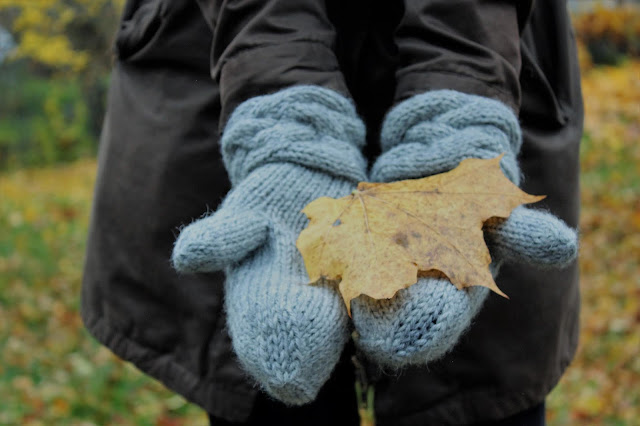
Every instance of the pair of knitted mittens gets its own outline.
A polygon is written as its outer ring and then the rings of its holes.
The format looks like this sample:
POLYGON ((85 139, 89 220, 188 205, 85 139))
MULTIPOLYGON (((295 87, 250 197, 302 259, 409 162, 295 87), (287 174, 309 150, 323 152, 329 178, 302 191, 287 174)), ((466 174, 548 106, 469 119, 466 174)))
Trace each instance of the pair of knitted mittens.
MULTIPOLYGON (((300 405, 312 401, 335 367, 349 335, 349 319, 342 299, 334 288, 325 285, 309 286, 303 261, 294 243, 308 221, 300 210, 314 199, 324 196, 338 198, 349 194, 361 180, 388 181, 427 176, 454 168, 464 158, 492 158, 506 151, 501 165, 509 178, 518 184, 519 172, 516 160, 521 138, 515 115, 499 102, 451 91, 438 91, 416 96, 395 107, 385 119, 382 135, 383 151, 368 177, 362 151, 365 129, 350 101, 335 92, 315 86, 300 86, 248 100, 236 108, 227 124, 221 141, 224 161, 233 188, 215 213, 183 228, 175 245, 172 260, 178 272, 207 272, 224 269, 227 322, 234 350, 244 368, 269 394, 287 404, 300 405)), ((352 301, 353 323, 359 335, 357 343, 370 358, 386 366, 399 367, 411 363, 426 363, 449 351, 480 308, 489 290, 480 287, 458 290, 446 280, 422 279, 416 284, 399 292, 391 300, 377 301, 364 297, 352 301)), ((506 222, 486 230, 494 260, 494 271, 501 260, 519 260, 541 265, 561 266, 575 258, 576 234, 564 224, 549 214, 519 207, 506 222)))

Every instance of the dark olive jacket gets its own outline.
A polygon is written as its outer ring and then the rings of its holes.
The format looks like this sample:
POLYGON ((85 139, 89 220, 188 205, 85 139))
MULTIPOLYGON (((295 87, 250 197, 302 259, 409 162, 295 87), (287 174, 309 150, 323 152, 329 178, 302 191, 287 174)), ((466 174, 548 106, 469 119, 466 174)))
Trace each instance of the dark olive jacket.
MULTIPOLYGON (((215 415, 236 421, 246 419, 259 392, 238 366, 225 329, 222 274, 177 275, 170 267, 169 256, 179 227, 214 209, 230 188, 216 141, 232 108, 248 98, 298 84, 314 84, 332 88, 353 99, 368 128, 367 156, 373 160, 379 151, 376 135, 384 115, 395 103, 424 91, 447 88, 499 99, 518 112, 525 137, 519 163, 525 176, 523 188, 531 193, 548 195, 542 205, 576 228, 579 214, 578 152, 583 116, 575 46, 564 2, 555 0, 520 1, 514 0, 412 0, 389 2, 366 0, 202 0, 196 1, 129 0, 116 39, 116 57, 99 155, 99 165, 84 273, 81 310, 87 329, 115 353, 215 415)), ((389 376, 372 366, 368 370, 376 391, 375 407, 378 425, 460 424, 501 418, 540 403, 557 382, 573 356, 577 345, 579 304, 578 273, 575 264, 564 270, 542 271, 519 265, 505 265, 497 282, 511 300, 491 295, 465 336, 450 354, 425 368, 413 368, 389 376)))

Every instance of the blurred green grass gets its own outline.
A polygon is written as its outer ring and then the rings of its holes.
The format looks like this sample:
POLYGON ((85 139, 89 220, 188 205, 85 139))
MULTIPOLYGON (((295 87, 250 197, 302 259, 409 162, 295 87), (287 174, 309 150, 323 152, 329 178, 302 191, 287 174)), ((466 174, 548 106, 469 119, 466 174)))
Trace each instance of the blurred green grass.
POLYGON ((0 424, 13 425, 201 425, 208 424, 203 412, 140 373, 130 365, 119 360, 93 340, 83 328, 78 313, 80 282, 89 212, 95 172, 95 160, 84 160, 67 166, 15 171, 0 176, 0 344, 3 360, 0 369, 0 424))
MULTIPOLYGON (((0 343, 3 359, 0 370, 0 425, 204 425, 208 422, 202 411, 118 359, 92 339, 83 328, 78 313, 81 273, 92 190, 95 176, 95 160, 83 160, 64 166, 10 171, 0 174, 0 343)), ((549 399, 548 419, 551 425, 635 425, 640 417, 640 337, 637 332, 640 320, 640 183, 638 168, 640 161, 640 62, 626 62, 620 66, 592 68, 585 73, 584 84, 587 115, 586 129, 581 152, 583 212, 581 222, 581 261, 583 300, 581 342, 577 358, 549 399)))
MULTIPOLYGON (((53 79, 30 72, 28 64, 24 61, 8 64, 3 64, 0 68, 0 91, 2 98, 0 105, 0 170, 6 170, 70 162, 96 153, 96 136, 91 128, 92 114, 83 96, 83 86, 75 76, 53 79)), ((108 80, 104 77, 95 84, 105 86, 108 80)))

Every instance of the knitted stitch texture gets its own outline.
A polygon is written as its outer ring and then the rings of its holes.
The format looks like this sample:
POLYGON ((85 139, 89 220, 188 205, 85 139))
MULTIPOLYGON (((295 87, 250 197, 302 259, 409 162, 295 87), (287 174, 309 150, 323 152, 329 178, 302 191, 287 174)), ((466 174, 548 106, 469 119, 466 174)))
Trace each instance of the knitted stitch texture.
MULTIPOLYGON (((493 158, 502 153, 501 167, 508 178, 518 185, 521 177, 516 158, 521 145, 521 134, 517 119, 510 109, 498 101, 448 90, 441 90, 418 95, 403 102, 390 111, 384 121, 381 135, 382 153, 372 168, 370 180, 383 182, 422 177, 447 171, 457 166, 461 160, 468 158, 493 158)), ((409 364, 425 364, 444 355, 452 348, 480 309, 489 292, 487 288, 475 286, 459 291, 447 280, 421 277, 416 284, 400 291, 390 300, 376 300, 366 297, 360 297, 352 302, 353 321, 359 336, 356 342, 367 356, 387 367, 399 368, 409 364)), ((502 261, 525 262, 544 267, 562 267, 571 262, 577 254, 577 235, 560 220, 548 213, 517 207, 508 220, 485 227, 485 236, 492 255, 491 271, 495 278, 502 261)))
POLYGON ((172 260, 177 270, 187 272, 203 272, 224 269, 226 273, 225 296, 227 323, 234 349, 243 367, 269 394, 287 404, 298 405, 312 401, 331 373, 349 336, 347 314, 342 300, 334 288, 322 285, 310 286, 302 258, 295 246, 295 240, 308 221, 301 211, 306 204, 321 196, 340 197, 350 194, 359 181, 366 180, 366 162, 360 151, 364 143, 364 127, 349 100, 332 91, 314 86, 298 86, 270 95, 253 98, 237 107, 227 124, 221 141, 224 161, 232 183, 232 189, 214 215, 193 222, 183 229, 175 245, 172 260))

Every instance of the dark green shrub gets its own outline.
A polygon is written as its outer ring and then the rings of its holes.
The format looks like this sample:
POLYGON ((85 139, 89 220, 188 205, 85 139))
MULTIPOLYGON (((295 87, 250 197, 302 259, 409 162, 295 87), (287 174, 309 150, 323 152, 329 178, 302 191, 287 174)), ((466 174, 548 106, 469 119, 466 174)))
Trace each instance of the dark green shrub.
POLYGON ((38 166, 71 161, 81 157, 95 153, 97 136, 91 128, 90 113, 83 96, 81 84, 72 78, 61 78, 49 79, 30 72, 25 63, 14 63, 0 66, 0 170, 11 168, 29 166, 38 166))

